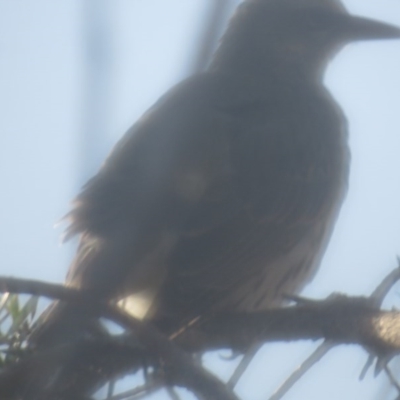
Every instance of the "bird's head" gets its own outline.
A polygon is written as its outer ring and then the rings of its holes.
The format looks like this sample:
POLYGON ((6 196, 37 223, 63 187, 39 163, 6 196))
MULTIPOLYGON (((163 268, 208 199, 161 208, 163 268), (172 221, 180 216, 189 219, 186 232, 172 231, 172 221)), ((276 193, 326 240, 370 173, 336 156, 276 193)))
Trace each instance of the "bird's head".
POLYGON ((223 63, 232 68, 252 73, 265 71, 265 68, 296 68, 308 70, 316 76, 320 77, 328 61, 346 44, 354 41, 363 40, 385 39, 400 38, 400 28, 381 22, 349 14, 340 0, 247 0, 242 3, 232 20, 218 50, 212 66, 217 66, 223 63))

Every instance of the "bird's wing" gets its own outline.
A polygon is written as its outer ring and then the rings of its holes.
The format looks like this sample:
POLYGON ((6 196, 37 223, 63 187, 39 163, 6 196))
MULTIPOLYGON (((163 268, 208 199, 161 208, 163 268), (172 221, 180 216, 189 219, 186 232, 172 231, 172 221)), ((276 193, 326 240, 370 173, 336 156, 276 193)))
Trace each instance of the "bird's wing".
MULTIPOLYGON (((100 237, 106 237, 125 224, 131 224, 132 231, 135 226, 158 224, 172 224, 179 230, 179 224, 185 224, 189 230, 195 225, 184 223, 188 216, 194 216, 196 207, 210 203, 210 213, 213 206, 219 208, 226 204, 226 200, 232 193, 232 170, 230 140, 234 130, 235 118, 219 106, 229 94, 224 92, 230 89, 227 82, 206 75, 184 82, 166 95, 139 120, 118 143, 96 176, 89 181, 75 200, 73 208, 68 217, 71 223, 67 231, 67 238, 76 234, 89 232, 100 237)), ((225 213, 222 207, 217 214, 209 218, 207 210, 199 219, 198 224, 209 224, 206 219, 211 219, 218 225, 218 215, 225 213)))
MULTIPOLYGON (((230 106, 246 104, 253 98, 254 92, 246 85, 238 90, 236 81, 205 74, 184 82, 167 94, 134 125, 116 146, 97 175, 89 181, 74 202, 74 206, 68 217, 71 222, 66 237, 81 234, 80 247, 74 263, 70 269, 67 281, 77 286, 94 279, 91 274, 92 269, 118 271, 116 264, 111 268, 105 264, 124 262, 132 255, 121 256, 128 247, 135 247, 136 259, 154 251, 154 246, 161 240, 160 236, 166 232, 176 236, 200 234, 221 224, 237 212, 239 206, 232 167, 230 142, 235 130, 235 117, 229 112, 230 106), (115 254, 107 256, 107 247, 115 254)), ((108 279, 115 278, 107 272, 108 279)))

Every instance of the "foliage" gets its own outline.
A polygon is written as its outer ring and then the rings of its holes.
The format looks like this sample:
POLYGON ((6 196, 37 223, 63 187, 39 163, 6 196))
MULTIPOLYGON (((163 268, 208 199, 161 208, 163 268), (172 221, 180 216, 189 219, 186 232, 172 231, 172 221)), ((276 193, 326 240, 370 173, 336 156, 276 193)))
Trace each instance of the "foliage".
POLYGON ((38 296, 30 296, 28 297, 16 294, 5 293, 1 296, 0 303, 0 369, 19 360, 26 350, 26 339, 29 334, 37 311, 38 296))

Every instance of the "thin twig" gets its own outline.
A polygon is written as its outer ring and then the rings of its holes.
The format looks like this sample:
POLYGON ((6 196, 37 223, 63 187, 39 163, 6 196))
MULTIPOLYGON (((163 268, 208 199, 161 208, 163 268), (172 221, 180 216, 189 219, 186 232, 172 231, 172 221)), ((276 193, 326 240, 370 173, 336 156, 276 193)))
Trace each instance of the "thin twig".
POLYGON ((382 303, 389 292, 393 287, 396 282, 400 280, 400 259, 398 259, 398 266, 386 276, 370 296, 371 300, 378 309, 382 304, 382 303))
POLYGON ((362 369, 361 374, 360 372, 359 380, 363 380, 365 377, 368 371, 372 366, 375 360, 376 356, 369 354, 368 358, 363 368, 362 369))
POLYGON ((397 380, 393 373, 387 364, 386 364, 384 368, 385 371, 391 383, 395 388, 399 394, 400 396, 400 384, 397 380))
POLYGON ((245 354, 237 367, 227 383, 227 387, 233 390, 234 389, 248 367, 263 344, 261 343, 257 343, 253 345, 250 348, 245 354))
POLYGON ((106 400, 110 400, 112 399, 115 387, 115 381, 114 379, 109 382, 107 390, 107 395, 106 400))
POLYGON ((281 400, 286 393, 293 387, 295 383, 299 381, 311 368, 313 366, 323 358, 331 349, 337 345, 337 343, 328 342, 324 342, 302 363, 300 367, 289 376, 281 387, 271 396, 269 400, 281 400))
POLYGON ((162 388, 162 383, 163 382, 154 380, 155 381, 149 382, 148 382, 133 389, 119 393, 110 398, 110 400, 119 400, 136 399, 140 398, 138 396, 145 394, 146 396, 162 388))
POLYGON ((166 389, 166 390, 168 394, 171 399, 172 400, 181 400, 180 397, 174 388, 170 386, 169 385, 166 389))

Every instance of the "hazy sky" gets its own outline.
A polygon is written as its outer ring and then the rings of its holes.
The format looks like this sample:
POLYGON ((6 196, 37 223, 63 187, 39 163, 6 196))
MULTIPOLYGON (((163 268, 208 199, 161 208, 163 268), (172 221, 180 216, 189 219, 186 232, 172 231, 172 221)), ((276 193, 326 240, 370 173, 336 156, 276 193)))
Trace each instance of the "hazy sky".
MULTIPOLYGON (((106 109, 98 118, 99 130, 103 131, 103 143, 93 143, 93 153, 102 156, 133 122, 166 90, 186 74, 208 2, 203 0, 97 0, 96 10, 86 11, 81 1, 28 0, 22 1, 0 0, 0 199, 0 234, 1 274, 62 282, 73 250, 67 246, 58 246, 62 229, 54 230, 53 224, 68 211, 69 203, 81 183, 82 150, 80 145, 89 110, 106 109), (90 12, 100 13, 97 18, 107 26, 108 69, 111 75, 92 102, 88 102, 88 57, 86 45, 90 12)), ((351 294, 368 294, 395 265, 395 257, 400 250, 400 42, 389 41, 351 44, 332 63, 326 77, 327 84, 349 117, 352 160, 350 190, 320 272, 305 292, 306 296, 323 297, 336 290, 351 294)), ((374 380, 371 372, 362 383, 357 380, 366 358, 365 352, 355 347, 342 347, 332 351, 287 396, 288 400, 310 399, 379 400, 394 399, 396 394, 382 391, 387 382, 383 375, 374 380)), ((263 400, 307 355, 314 344, 296 344, 267 346, 240 383, 237 391, 245 399, 263 400)), ((400 25, 400 2, 396 0, 347 0, 345 4, 351 12, 400 25)), ((227 363, 214 356, 211 363, 228 376, 227 363)), ((399 303, 397 294, 392 301, 399 303)), ((94 2, 87 0, 87 6, 94 2)))

